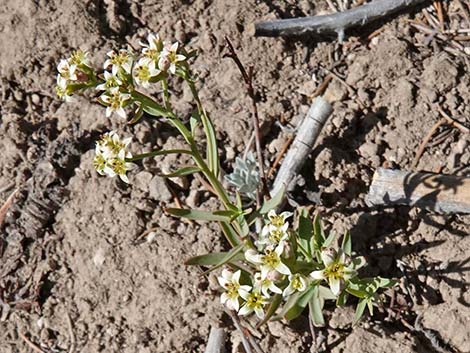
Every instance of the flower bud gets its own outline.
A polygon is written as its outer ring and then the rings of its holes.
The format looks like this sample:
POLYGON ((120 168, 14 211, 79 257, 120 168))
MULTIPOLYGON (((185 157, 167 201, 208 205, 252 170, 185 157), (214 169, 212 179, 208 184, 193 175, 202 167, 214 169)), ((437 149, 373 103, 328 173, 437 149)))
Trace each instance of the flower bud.
POLYGON ((271 281, 275 282, 281 280, 283 275, 280 273, 276 271, 271 271, 267 274, 266 278, 270 280, 271 281))

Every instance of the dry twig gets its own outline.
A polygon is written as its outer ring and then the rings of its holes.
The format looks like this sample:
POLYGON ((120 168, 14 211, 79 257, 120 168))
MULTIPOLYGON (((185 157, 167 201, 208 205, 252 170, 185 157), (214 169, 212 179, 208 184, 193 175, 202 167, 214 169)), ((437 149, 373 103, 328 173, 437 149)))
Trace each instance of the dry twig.
POLYGON ((412 164, 412 168, 415 169, 428 143, 431 139, 432 137, 439 127, 446 123, 448 121, 444 118, 441 118, 439 121, 434 124, 419 146, 412 164))
POLYGON ((5 218, 7 212, 9 208, 12 204, 14 200, 14 198, 19 190, 19 189, 14 190, 12 193, 8 198, 0 209, 0 226, 2 225, 5 218))
POLYGON ((338 36, 341 40, 346 30, 354 27, 365 26, 376 20, 389 16, 405 9, 420 4, 426 0, 376 0, 361 6, 341 12, 328 15, 299 18, 285 19, 255 23, 255 36, 294 36, 308 34, 322 34, 338 36))
POLYGON ((245 69, 228 37, 225 37, 227 45, 228 52, 225 56, 230 58, 234 61, 242 75, 247 91, 252 103, 252 115, 253 125, 256 137, 255 141, 256 151, 260 173, 261 185, 262 189, 257 192, 257 203, 260 207, 264 195, 270 196, 267 190, 266 178, 262 153, 261 148, 261 139, 259 119, 255 93, 253 85, 254 70, 254 66, 249 66, 248 71, 245 69))
POLYGON ((25 336, 22 332, 18 330, 18 334, 29 347, 33 350, 38 353, 44 353, 44 352, 40 347, 35 344, 25 336))

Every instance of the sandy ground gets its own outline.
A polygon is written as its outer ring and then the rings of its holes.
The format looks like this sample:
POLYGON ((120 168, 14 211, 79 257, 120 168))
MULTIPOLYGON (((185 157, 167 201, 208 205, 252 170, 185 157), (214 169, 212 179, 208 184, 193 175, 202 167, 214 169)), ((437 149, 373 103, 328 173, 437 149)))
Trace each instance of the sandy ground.
MULTIPOLYGON (((346 43, 253 38, 249 25, 260 19, 317 14, 328 9, 325 1, 152 1, 3 0, 0 9, 0 151, 0 201, 4 201, 15 188, 21 189, 0 231, 0 353, 30 352, 20 333, 48 352, 121 352, 203 352, 211 325, 227 327, 229 352, 242 352, 239 335, 219 303, 215 277, 201 278, 197 269, 182 265, 189 256, 227 248, 216 225, 185 223, 163 214, 162 206, 176 205, 167 184, 152 175, 176 162, 169 157, 147 161, 131 174, 131 186, 97 175, 91 166, 94 142, 101 133, 113 129, 135 135, 134 152, 148 150, 156 144, 171 148, 181 143, 172 129, 147 121, 131 127, 118 118, 105 119, 104 108, 84 97, 67 105, 56 98, 53 91, 57 61, 79 47, 89 51, 96 66, 101 64, 107 51, 129 43, 134 46, 151 30, 201 51, 193 66, 201 74, 199 83, 207 110, 211 113, 217 129, 224 170, 229 172, 235 157, 243 151, 250 135, 250 105, 236 67, 229 59, 223 59, 225 34, 231 38, 243 61, 255 65, 266 164, 271 165, 295 126, 307 111, 312 95, 331 69, 342 80, 334 79, 328 88, 337 98, 332 116, 304 168, 294 195, 298 203, 319 208, 329 229, 339 232, 351 228, 356 253, 366 256, 370 265, 366 274, 397 278, 400 282, 392 310, 367 319, 352 329, 353 303, 341 309, 326 308, 328 326, 316 333, 325 352, 440 352, 430 341, 431 335, 444 352, 470 352, 470 297, 469 290, 470 218, 466 216, 445 216, 406 207, 370 209, 363 202, 375 168, 384 166, 410 170, 419 143, 439 118, 436 103, 461 122, 470 116, 469 57, 437 37, 430 37, 405 22, 412 17, 424 21, 423 8, 347 38, 346 43), (142 233, 155 227, 157 235, 152 243, 138 241, 142 233), (404 271, 397 268, 397 260, 403 261, 404 271), (367 37, 380 27, 371 40, 367 37)), ((440 128, 415 169, 467 175, 470 158, 469 137, 448 125, 440 128)), ((254 333, 265 352, 311 352, 312 338, 305 316, 291 323, 274 322, 254 333)), ((170 186, 183 202, 194 207, 217 208, 216 202, 193 178, 170 186)), ((466 28, 463 11, 452 0, 446 20, 447 26, 466 28)), ((188 92, 175 90, 175 104, 183 113, 191 110, 188 92)))

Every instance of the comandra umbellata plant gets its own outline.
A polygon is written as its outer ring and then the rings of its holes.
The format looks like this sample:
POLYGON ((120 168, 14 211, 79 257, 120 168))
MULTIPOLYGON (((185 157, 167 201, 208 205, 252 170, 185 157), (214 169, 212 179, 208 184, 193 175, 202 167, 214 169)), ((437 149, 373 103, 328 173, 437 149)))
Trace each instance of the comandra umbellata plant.
POLYGON ((221 270, 219 278, 222 304, 241 315, 255 314, 262 322, 272 319, 294 319, 309 306, 309 313, 315 325, 324 325, 322 311, 325 300, 336 301, 336 305, 343 305, 349 295, 359 298, 355 320, 359 320, 366 306, 372 311, 379 301, 378 289, 393 285, 393 281, 382 278, 359 278, 358 269, 365 265, 364 257, 352 257, 351 236, 347 232, 342 238, 341 246, 336 246, 337 240, 333 235, 325 234, 318 216, 311 220, 305 209, 300 209, 293 213, 276 211, 284 196, 282 191, 256 208, 247 208, 245 201, 254 199, 260 179, 253 158, 237 160, 235 172, 226 179, 236 187, 235 191, 227 190, 220 180, 220 164, 214 127, 200 100, 194 74, 191 70, 190 62, 196 52, 186 50, 177 43, 166 43, 157 34, 149 34, 138 53, 128 49, 108 52, 101 72, 97 72, 90 64, 89 53, 77 49, 70 57, 59 62, 56 89, 58 96, 66 101, 72 101, 74 95, 87 89, 95 90, 99 101, 106 109, 105 116, 117 115, 135 124, 145 115, 173 126, 184 138, 187 148, 170 150, 159 149, 134 156, 130 151, 131 137, 122 138, 114 131, 104 134, 96 144, 94 166, 99 174, 111 177, 118 176, 124 182, 129 183, 128 172, 136 168, 135 161, 162 155, 183 154, 192 157, 193 165, 180 168, 165 176, 172 177, 199 173, 205 179, 219 199, 223 209, 208 211, 172 208, 166 210, 173 216, 199 220, 218 222, 231 248, 228 252, 206 254, 189 259, 186 264, 204 266, 210 271, 221 270), (188 122, 183 121, 171 105, 169 85, 175 75, 188 85, 194 100, 195 109, 188 122), (161 85, 162 97, 152 97, 144 92, 152 85, 161 85), (196 132, 202 127, 206 141, 198 141, 196 132), (203 152, 198 148, 204 142, 206 147, 203 152))

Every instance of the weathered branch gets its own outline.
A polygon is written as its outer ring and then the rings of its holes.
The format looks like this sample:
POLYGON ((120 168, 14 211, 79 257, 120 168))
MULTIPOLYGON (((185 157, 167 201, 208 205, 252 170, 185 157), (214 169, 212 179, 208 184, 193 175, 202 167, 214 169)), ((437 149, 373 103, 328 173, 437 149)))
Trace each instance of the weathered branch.
POLYGON ((386 206, 401 205, 414 206, 427 209, 441 213, 470 213, 470 178, 450 175, 427 173, 417 173, 379 168, 375 173, 366 200, 367 206, 386 206))
POLYGON ((370 3, 342 12, 335 13, 330 15, 324 15, 300 18, 284 19, 255 23, 255 36, 266 36, 270 37, 281 36, 296 36, 308 34, 336 35, 342 40, 344 36, 344 32, 350 28, 364 26, 372 22, 396 13, 406 8, 418 5, 427 0, 375 0, 370 3))
POLYGON ((297 130, 297 134, 282 163, 273 185, 271 192, 272 196, 277 194, 280 189, 284 186, 288 190, 291 182, 300 170, 311 151, 326 121, 332 112, 332 107, 328 101, 321 97, 317 97, 312 104, 306 116, 297 130))
POLYGON ((225 347, 226 335, 224 328, 212 327, 211 328, 207 345, 205 351, 205 353, 225 353, 226 351, 225 347))

